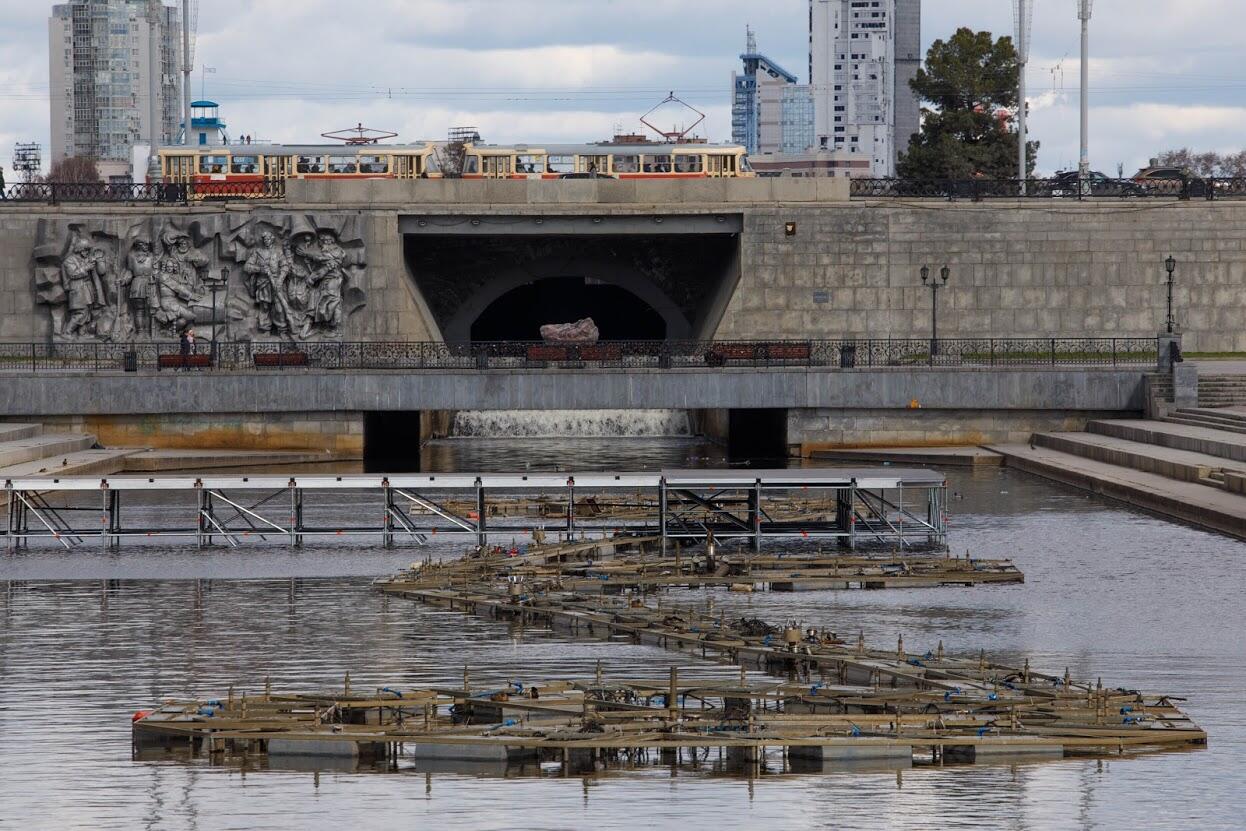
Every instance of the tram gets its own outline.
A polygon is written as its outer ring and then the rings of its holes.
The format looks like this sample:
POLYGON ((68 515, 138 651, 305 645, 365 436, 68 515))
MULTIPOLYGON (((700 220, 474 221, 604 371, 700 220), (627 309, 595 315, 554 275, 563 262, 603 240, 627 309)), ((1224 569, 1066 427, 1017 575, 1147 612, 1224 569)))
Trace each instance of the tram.
MULTIPOLYGON (((161 181, 193 185, 198 196, 262 194, 265 181, 298 179, 397 179, 442 178, 445 143, 428 142, 402 145, 293 145, 236 143, 212 146, 163 146, 159 152, 161 181)), ((744 148, 737 145, 639 142, 566 145, 464 145, 462 179, 545 179, 603 177, 630 179, 732 178, 753 176, 744 148)))
POLYGON ((213 185, 230 186, 276 179, 408 179, 441 176, 435 145, 431 142, 406 145, 316 145, 232 144, 213 146, 170 146, 160 148, 161 175, 166 182, 194 184, 196 192, 211 194, 213 185))
POLYGON ((716 145, 704 143, 625 142, 623 143, 527 145, 466 144, 462 177, 466 179, 482 178, 538 179, 599 176, 626 179, 736 178, 753 176, 744 147, 737 145, 716 145))

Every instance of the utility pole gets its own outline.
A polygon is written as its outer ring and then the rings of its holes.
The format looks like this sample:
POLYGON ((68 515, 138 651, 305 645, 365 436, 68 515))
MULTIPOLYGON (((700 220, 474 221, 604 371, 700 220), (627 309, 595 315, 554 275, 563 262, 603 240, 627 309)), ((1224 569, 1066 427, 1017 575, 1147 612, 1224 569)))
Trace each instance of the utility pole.
POLYGON ((193 61, 190 49, 191 35, 190 0, 182 0, 182 23, 183 63, 182 67, 183 79, 183 145, 190 145, 190 140, 192 85, 193 61))
POLYGON ((1032 7, 1032 0, 1013 0, 1014 4, 1016 44, 1018 59, 1018 173, 1021 195, 1025 195, 1028 175, 1028 160, 1027 147, 1028 143, 1026 93, 1026 70, 1028 61, 1032 7))
POLYGON ((1080 100, 1080 139, 1079 180, 1084 184, 1088 178, 1090 170, 1088 150, 1089 136, 1089 25, 1092 13, 1093 0, 1078 0, 1078 13, 1081 24, 1081 61, 1080 100))
POLYGON ((162 123, 161 97, 163 78, 163 65, 161 51, 161 41, 163 5, 161 0, 150 0, 148 7, 149 47, 149 104, 150 132, 150 153, 148 167, 148 176, 159 175, 159 151, 162 123))

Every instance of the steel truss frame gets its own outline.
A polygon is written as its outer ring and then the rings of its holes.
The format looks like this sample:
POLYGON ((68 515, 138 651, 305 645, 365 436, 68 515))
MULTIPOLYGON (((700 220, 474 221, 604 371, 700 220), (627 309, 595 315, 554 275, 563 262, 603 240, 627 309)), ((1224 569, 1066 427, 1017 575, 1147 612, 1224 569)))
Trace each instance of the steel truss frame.
POLYGON ((639 473, 448 474, 307 476, 28 478, 4 481, 9 513, 4 535, 8 550, 53 542, 68 550, 97 539, 103 548, 114 548, 129 540, 169 538, 194 540, 198 547, 238 546, 255 541, 301 547, 305 541, 376 535, 387 549, 401 542, 422 545, 435 535, 466 536, 485 547, 492 537, 529 536, 539 529, 549 536, 566 539, 600 537, 626 533, 660 536, 662 547, 714 539, 742 541, 758 552, 766 541, 827 539, 854 550, 861 542, 901 548, 946 546, 945 479, 937 471, 890 469, 875 470, 673 470, 639 473), (123 507, 153 492, 194 493, 193 506, 168 508, 173 520, 168 527, 142 527, 123 523, 123 507), (376 517, 373 522, 323 524, 309 519, 309 496, 329 500, 350 494, 376 496, 376 512, 365 509, 355 515, 376 517), (638 498, 622 503, 628 510, 616 515, 599 512, 597 498, 614 507, 631 493, 638 498), (906 502, 905 490, 921 495, 906 502))

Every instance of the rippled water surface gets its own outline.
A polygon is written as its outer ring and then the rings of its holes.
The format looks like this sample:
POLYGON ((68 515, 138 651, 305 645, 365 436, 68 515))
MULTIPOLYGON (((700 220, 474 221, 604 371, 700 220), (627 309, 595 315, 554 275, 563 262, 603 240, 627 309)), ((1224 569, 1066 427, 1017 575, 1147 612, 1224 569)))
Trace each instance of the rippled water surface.
MULTIPOLYGON (((230 686, 258 691, 267 675, 278 689, 306 690, 340 685, 347 670, 356 689, 461 681, 464 662, 479 682, 591 676, 599 659, 609 677, 660 677, 676 662, 683 676, 733 676, 731 668, 620 641, 578 642, 545 629, 519 629, 375 595, 368 581, 420 557, 415 549, 380 550, 372 542, 295 552, 261 547, 200 552, 185 546, 128 546, 118 552, 46 550, 0 558, 0 827, 133 829, 320 828, 710 828, 1239 829, 1246 825, 1246 670, 1244 545, 1144 515, 1019 474, 951 469, 954 548, 1015 558, 1028 577, 1022 586, 776 595, 715 593, 715 604, 774 620, 793 618, 890 645, 901 632, 910 651, 932 648, 941 638, 951 651, 995 653, 1051 671, 1188 697, 1185 708, 1212 736, 1206 750, 1110 760, 1074 759, 1024 766, 976 766, 815 775, 764 773, 760 777, 657 765, 569 778, 552 767, 503 775, 423 773, 407 765, 394 773, 250 769, 131 759, 129 714, 166 696, 220 694, 230 686)), ((689 440, 632 440, 604 442, 456 441, 440 443, 426 456, 437 469, 667 466, 722 463, 709 448, 689 440)), ((684 593, 687 603, 704 603, 704 594, 684 593)))

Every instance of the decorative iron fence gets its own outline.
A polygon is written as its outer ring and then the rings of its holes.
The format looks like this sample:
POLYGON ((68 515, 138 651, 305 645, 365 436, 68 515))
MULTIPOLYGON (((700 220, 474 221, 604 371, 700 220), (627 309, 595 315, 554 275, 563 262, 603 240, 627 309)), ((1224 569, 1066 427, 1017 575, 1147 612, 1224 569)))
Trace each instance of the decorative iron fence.
POLYGON ((1246 177, 1189 177, 1182 179, 1108 179, 1092 178, 1080 182, 1076 177, 1061 176, 1043 179, 971 179, 967 180, 882 178, 878 179, 855 178, 850 180, 850 195, 863 198, 929 198, 978 201, 993 199, 1071 199, 1080 200, 1106 198, 1124 199, 1135 198, 1217 199, 1246 198, 1246 177))
POLYGON ((198 342, 189 355, 183 355, 177 342, 109 343, 0 343, 0 373, 164 371, 381 371, 543 369, 730 369, 734 367, 797 367, 826 369, 934 367, 1084 366, 1088 367, 1155 365, 1158 355, 1156 338, 1035 338, 1031 339, 871 339, 711 341, 606 341, 588 346, 529 342, 441 343, 437 342, 324 342, 295 344, 276 342, 198 342))
POLYGON ((63 183, 41 182, 11 184, 0 190, 0 202, 49 204, 74 203, 109 203, 184 204, 194 201, 245 199, 283 199, 285 195, 285 180, 274 178, 260 181, 241 182, 167 183, 63 183))

